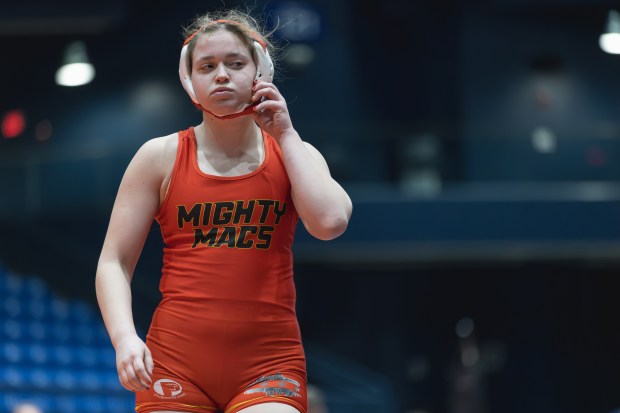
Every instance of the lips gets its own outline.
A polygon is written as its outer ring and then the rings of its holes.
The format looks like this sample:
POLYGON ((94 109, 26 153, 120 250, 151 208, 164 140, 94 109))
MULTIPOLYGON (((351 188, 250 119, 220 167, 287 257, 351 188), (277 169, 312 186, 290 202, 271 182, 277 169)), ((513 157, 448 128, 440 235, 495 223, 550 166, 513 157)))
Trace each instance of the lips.
POLYGON ((233 92, 233 89, 224 87, 220 87, 215 89, 210 93, 213 95, 224 94, 233 92))

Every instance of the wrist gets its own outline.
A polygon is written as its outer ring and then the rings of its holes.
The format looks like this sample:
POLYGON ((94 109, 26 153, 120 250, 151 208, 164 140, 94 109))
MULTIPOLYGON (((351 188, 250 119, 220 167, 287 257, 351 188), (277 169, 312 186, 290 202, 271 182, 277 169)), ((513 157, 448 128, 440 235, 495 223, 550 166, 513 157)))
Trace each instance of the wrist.
POLYGON ((301 138, 295 129, 291 128, 291 129, 283 131, 279 136, 277 140, 279 144, 295 141, 301 141, 301 138))
POLYGON ((130 337, 137 336, 137 332, 136 332, 135 328, 128 328, 110 335, 110 337, 113 347, 115 348, 121 343, 125 340, 130 337))

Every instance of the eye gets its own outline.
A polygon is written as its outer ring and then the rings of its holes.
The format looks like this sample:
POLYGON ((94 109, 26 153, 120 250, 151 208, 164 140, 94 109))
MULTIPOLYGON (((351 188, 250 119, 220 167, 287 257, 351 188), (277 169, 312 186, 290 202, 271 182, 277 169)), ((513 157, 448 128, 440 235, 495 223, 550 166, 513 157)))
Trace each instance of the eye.
POLYGON ((229 64, 230 67, 235 68, 241 68, 245 66, 245 63, 241 61, 234 61, 229 64))
POLYGON ((202 64, 199 68, 199 70, 205 72, 205 71, 209 71, 214 69, 215 65, 211 63, 204 63, 206 64, 202 64))

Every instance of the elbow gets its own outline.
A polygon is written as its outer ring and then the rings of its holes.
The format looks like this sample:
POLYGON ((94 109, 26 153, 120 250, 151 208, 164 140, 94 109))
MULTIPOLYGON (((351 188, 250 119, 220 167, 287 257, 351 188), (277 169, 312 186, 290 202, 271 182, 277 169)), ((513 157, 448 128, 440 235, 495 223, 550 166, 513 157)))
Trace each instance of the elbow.
POLYGON ((343 214, 342 216, 338 215, 326 217, 322 218, 318 224, 309 231, 315 238, 326 241, 332 240, 343 234, 347 228, 349 220, 349 216, 343 214))

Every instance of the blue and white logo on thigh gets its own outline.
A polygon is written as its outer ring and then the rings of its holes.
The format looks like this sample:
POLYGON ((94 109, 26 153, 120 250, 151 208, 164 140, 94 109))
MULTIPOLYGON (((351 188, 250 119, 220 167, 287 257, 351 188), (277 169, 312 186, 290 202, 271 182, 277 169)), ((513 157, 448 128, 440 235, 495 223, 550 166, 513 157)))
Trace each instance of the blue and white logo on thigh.
POLYGON ((185 395, 183 392, 182 386, 178 383, 170 379, 160 379, 154 383, 153 388, 155 392, 157 397, 164 399, 174 399, 182 397, 185 395))

